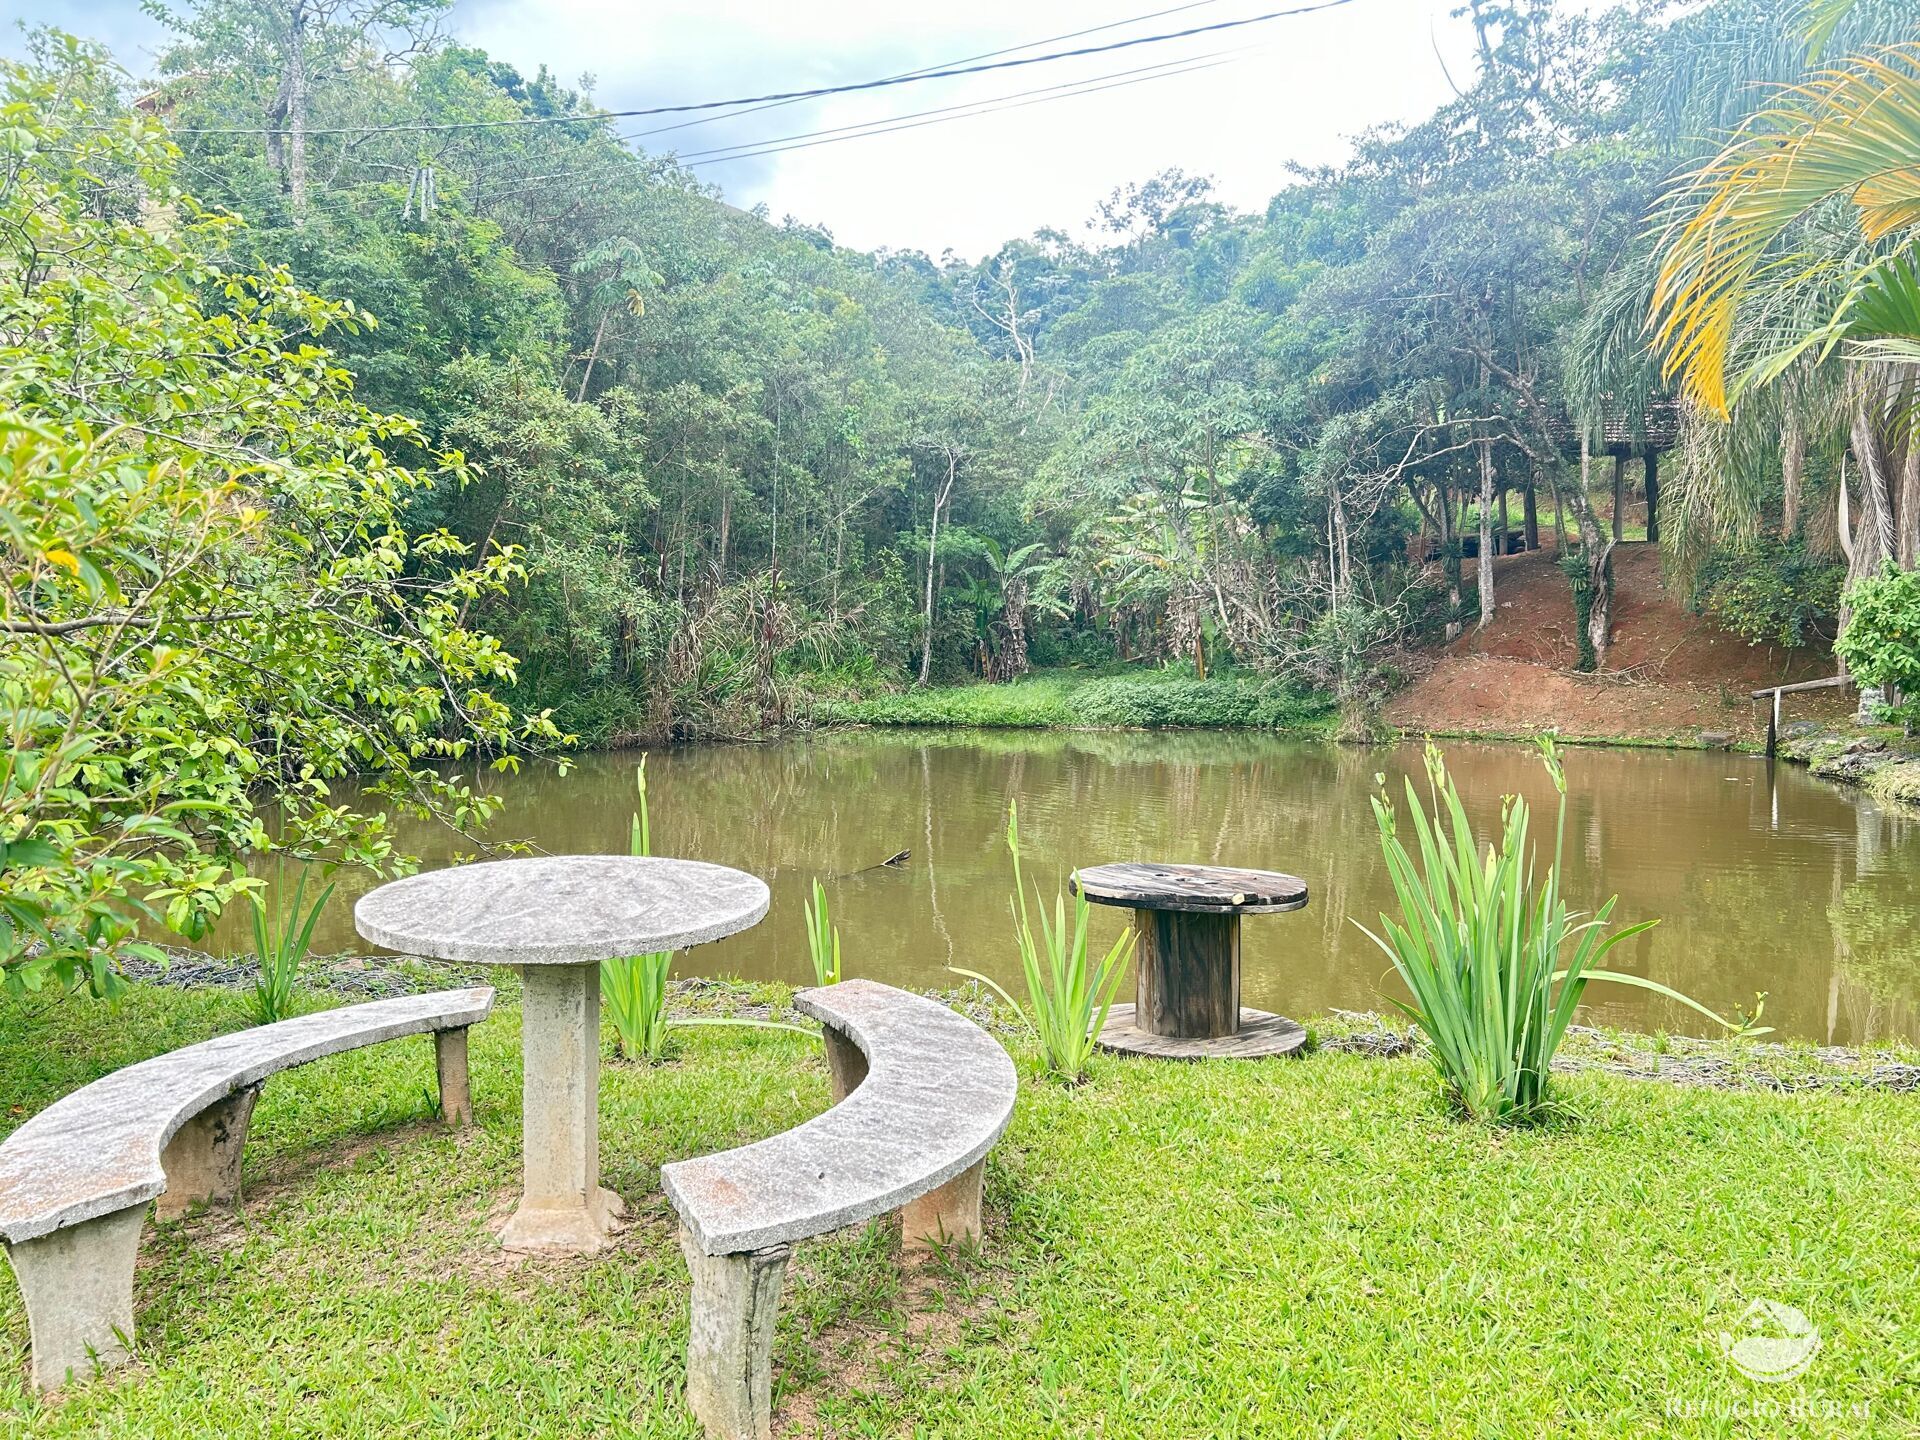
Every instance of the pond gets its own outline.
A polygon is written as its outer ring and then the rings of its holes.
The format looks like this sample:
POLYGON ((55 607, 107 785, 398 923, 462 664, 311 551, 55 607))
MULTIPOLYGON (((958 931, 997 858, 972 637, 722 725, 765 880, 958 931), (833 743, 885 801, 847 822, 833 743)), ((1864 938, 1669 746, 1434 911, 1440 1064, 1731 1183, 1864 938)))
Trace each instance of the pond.
MULTIPOLYGON (((1398 990, 1385 959, 1353 922, 1373 926, 1392 898, 1367 802, 1382 772, 1397 796, 1403 775, 1423 776, 1419 744, 1365 750, 1241 733, 855 731, 754 746, 682 746, 655 751, 648 763, 655 852, 728 863, 764 877, 774 893, 771 914, 752 932, 681 955, 675 972, 803 982, 811 978, 800 909, 816 876, 826 884, 849 972, 918 988, 955 984, 949 964, 1016 979, 1007 908, 1011 876, 1002 837, 1008 803, 1018 800, 1030 876, 1051 891, 1073 865, 1131 858, 1229 864, 1289 871, 1306 879, 1312 899, 1304 913, 1249 917, 1243 928, 1244 1003, 1288 1014, 1377 1009, 1398 990), (879 863, 904 849, 911 858, 897 869, 879 863)), ((1614 951, 1611 963, 1672 985, 1727 1015, 1766 992, 1765 1020, 1784 1036, 1848 1045, 1920 1036, 1920 822, 1788 766, 1726 753, 1577 749, 1569 752, 1568 898, 1588 907, 1617 891, 1619 919, 1660 918, 1654 931, 1614 951)), ((494 833, 556 853, 625 851, 637 752, 582 756, 568 777, 533 768, 518 777, 488 777, 510 802, 494 833)), ((1554 795, 1533 752, 1525 747, 1451 742, 1445 748, 1477 823, 1490 834, 1503 793, 1527 795, 1544 853, 1550 854, 1554 795)), ((1591 1022, 1696 1034, 1705 1023, 1681 1007, 1641 991, 1594 985, 1585 1014, 1591 1022)), ((315 942, 322 952, 359 949, 349 904, 368 882, 346 873, 315 942)), ((435 865, 451 858, 450 836, 421 827, 404 832, 408 849, 435 865)), ((1125 912, 1095 907, 1095 935, 1103 944, 1119 931, 1125 912)), ((249 947, 243 926, 224 923, 216 942, 231 952, 249 947)))

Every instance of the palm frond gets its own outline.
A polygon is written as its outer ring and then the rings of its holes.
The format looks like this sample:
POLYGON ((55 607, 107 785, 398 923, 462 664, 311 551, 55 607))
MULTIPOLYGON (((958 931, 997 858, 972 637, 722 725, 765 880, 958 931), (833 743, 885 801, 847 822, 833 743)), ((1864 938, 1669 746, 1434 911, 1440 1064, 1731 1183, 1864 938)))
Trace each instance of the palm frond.
MULTIPOLYGON (((1897 237, 1920 221, 1920 45, 1905 45, 1848 61, 1784 92, 1779 102, 1762 109, 1714 159, 1677 181, 1663 203, 1660 220, 1660 264, 1649 314, 1665 375, 1678 377, 1685 395, 1712 415, 1726 416, 1730 401, 1729 362, 1743 305, 1773 290, 1856 283, 1865 266, 1848 271, 1833 250, 1795 248, 1795 228, 1831 200, 1849 201, 1859 237, 1870 245, 1897 237)), ((1836 324, 1837 312, 1829 312, 1821 323, 1794 337, 1790 350, 1836 324)))

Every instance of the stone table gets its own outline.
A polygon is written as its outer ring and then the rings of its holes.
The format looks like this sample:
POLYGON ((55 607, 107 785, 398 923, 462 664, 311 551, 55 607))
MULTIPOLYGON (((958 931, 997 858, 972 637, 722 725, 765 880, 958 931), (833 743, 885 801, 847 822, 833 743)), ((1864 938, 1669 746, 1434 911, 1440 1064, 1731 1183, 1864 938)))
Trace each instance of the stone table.
POLYGON ((599 1250, 623 1202, 599 1185, 597 1113, 601 960, 685 948, 745 930, 766 915, 768 887, 752 875, 717 865, 677 859, 597 855, 517 859, 466 865, 416 875, 374 889, 355 904, 355 927, 368 941, 400 952, 471 964, 513 966, 523 975, 523 1197, 500 1237, 509 1250, 578 1254, 599 1250))
POLYGON ((1240 916, 1300 910, 1308 903, 1307 885, 1297 877, 1275 872, 1211 866, 1115 862, 1077 871, 1071 884, 1092 903, 1130 907, 1135 935, 1136 1004, 1114 1004, 1098 1041, 1105 1049, 1168 1058, 1250 1057, 1295 1054, 1305 1043, 1305 1029, 1291 1019, 1241 1006, 1240 916))

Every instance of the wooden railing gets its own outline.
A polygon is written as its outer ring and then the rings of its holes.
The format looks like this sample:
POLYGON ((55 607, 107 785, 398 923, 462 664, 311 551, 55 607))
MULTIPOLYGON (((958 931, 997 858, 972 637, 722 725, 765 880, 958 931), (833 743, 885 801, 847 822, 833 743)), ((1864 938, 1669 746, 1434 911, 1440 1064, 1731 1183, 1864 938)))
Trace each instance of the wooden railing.
POLYGON ((1782 709, 1781 697, 1785 694, 1823 689, 1845 687, 1857 683, 1852 676, 1843 675, 1758 689, 1752 692, 1752 698, 1757 700, 1771 697, 1766 746, 1766 753, 1770 758, 1776 752, 1782 709))

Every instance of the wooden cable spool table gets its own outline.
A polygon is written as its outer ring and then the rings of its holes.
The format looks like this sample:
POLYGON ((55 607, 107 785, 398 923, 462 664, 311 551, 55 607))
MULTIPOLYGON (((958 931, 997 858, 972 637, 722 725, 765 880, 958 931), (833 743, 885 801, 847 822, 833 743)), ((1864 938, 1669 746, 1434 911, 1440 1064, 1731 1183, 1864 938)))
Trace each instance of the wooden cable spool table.
POLYGON ((1305 1028, 1285 1017, 1241 1006, 1240 916, 1304 909, 1309 891, 1300 878, 1276 872, 1213 866, 1133 863, 1113 863, 1077 871, 1072 886, 1090 902, 1130 908, 1135 936, 1136 1003, 1114 1005, 1097 1042, 1107 1050, 1166 1058, 1252 1058, 1295 1054, 1306 1042, 1305 1028))

